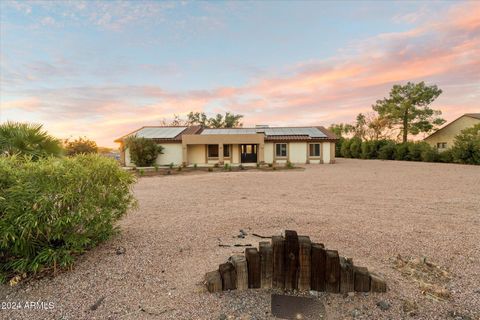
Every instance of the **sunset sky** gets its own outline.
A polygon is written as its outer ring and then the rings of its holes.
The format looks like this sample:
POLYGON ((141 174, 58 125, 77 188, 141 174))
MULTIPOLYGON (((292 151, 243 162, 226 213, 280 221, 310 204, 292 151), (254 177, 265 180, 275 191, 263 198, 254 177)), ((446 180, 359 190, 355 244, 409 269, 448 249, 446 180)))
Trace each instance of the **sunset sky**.
POLYGON ((387 95, 392 84, 423 81, 437 85, 444 91, 432 106, 441 110, 448 122, 466 112, 480 112, 480 2, 434 1, 362 2, 284 1, 240 2, 74 1, 1 1, 0 66, 0 123, 9 120, 42 123, 50 133, 61 138, 87 136, 103 146, 115 146, 114 139, 141 126, 159 124, 162 119, 195 111, 204 111, 210 114, 228 111, 244 114, 244 126, 259 124, 282 125, 327 125, 337 122, 352 122, 358 112, 368 112, 375 101, 387 95))

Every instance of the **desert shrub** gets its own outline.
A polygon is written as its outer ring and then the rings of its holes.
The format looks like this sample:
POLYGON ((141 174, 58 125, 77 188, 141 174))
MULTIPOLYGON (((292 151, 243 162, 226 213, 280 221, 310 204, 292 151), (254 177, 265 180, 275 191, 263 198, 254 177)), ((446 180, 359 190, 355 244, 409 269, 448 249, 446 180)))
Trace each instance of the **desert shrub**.
POLYGON ((289 169, 295 168, 294 167, 293 163, 288 160, 287 161, 285 164, 285 167, 289 169))
POLYGON ((140 169, 139 171, 139 175, 142 176, 144 176, 145 172, 144 169, 140 169))
POLYGON ((449 163, 453 162, 453 153, 451 149, 447 149, 447 150, 439 152, 438 155, 438 161, 441 162, 445 163, 449 163))
POLYGON ((180 171, 178 172, 182 171, 182 166, 178 166, 177 169, 177 171, 180 171))
POLYGON ((159 145, 151 139, 143 138, 141 137, 131 136, 125 139, 125 146, 129 149, 131 160, 136 166, 142 167, 151 166, 156 162, 157 156, 163 152, 163 147, 159 145))
POLYGON ((214 166, 214 168, 219 168, 219 163, 215 163, 214 166))
POLYGON ((431 149, 430 145, 428 143, 424 142, 414 142, 412 143, 408 143, 408 160, 415 161, 422 161, 422 153, 427 150, 431 149))
POLYGON ((335 157, 343 157, 341 150, 343 143, 345 140, 345 138, 341 137, 339 137, 335 145, 335 157))
POLYGON ((213 170, 210 166, 208 169, 209 172, 212 172, 213 170))
POLYGON ((116 231, 114 224, 135 202, 130 189, 136 178, 119 167, 115 160, 94 154, 73 157, 57 158, 50 157, 32 161, 32 158, 13 157, 0 157, 0 273, 5 280, 19 273, 39 272, 45 269, 54 269, 68 267, 74 262, 75 254, 80 253, 106 239, 116 231))
POLYGON ((271 167, 269 168, 273 167, 273 163, 268 163, 268 167, 271 167))
POLYGON ((380 159, 387 160, 392 160, 395 158, 395 154, 396 146, 395 142, 391 141, 387 141, 384 145, 380 147, 378 154, 378 158, 380 159))
POLYGON ((173 169, 174 165, 174 163, 172 162, 168 165, 169 167, 169 169, 173 169))
POLYGON ((156 163, 154 166, 155 171, 158 172, 159 168, 159 167, 156 163))
POLYGON ((193 166, 195 170, 196 169, 197 169, 198 166, 196 162, 193 166))
POLYGON ((350 139, 345 139, 342 144, 341 147, 341 155, 346 158, 350 158, 352 157, 350 149, 350 147, 352 140, 350 139))
POLYGON ((454 145, 451 150, 452 157, 454 162, 460 163, 473 164, 480 164, 480 123, 472 127, 462 130, 460 135, 456 136, 454 141, 454 145))
POLYGON ((245 168, 241 163, 239 166, 240 170, 245 170, 245 168))
POLYGON ((96 153, 98 152, 98 148, 96 142, 92 140, 90 140, 85 137, 79 137, 78 139, 72 140, 67 139, 64 143, 64 147, 66 155, 71 156, 84 153, 96 153))
POLYGON ((350 148, 350 154, 352 158, 360 158, 361 154, 361 147, 362 143, 361 139, 357 138, 353 138, 351 139, 350 148))
POLYGON ((361 144, 361 153, 360 157, 363 159, 376 159, 377 157, 377 152, 376 148, 375 141, 363 141, 361 144))
POLYGON ((395 160, 409 160, 408 151, 409 142, 405 143, 402 143, 396 144, 395 148, 394 157, 395 160))
POLYGON ((435 162, 439 161, 439 153, 437 149, 435 148, 433 148, 428 145, 421 153, 421 161, 428 162, 435 162))

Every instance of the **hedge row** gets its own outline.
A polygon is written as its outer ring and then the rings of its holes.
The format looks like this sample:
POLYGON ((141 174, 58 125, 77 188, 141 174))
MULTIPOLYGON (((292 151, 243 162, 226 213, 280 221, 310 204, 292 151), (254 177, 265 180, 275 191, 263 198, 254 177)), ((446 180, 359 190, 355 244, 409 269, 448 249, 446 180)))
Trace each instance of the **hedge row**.
POLYGON ((439 153, 436 148, 432 148, 427 142, 418 142, 396 143, 395 141, 387 140, 362 141, 358 138, 347 139, 341 138, 337 146, 337 156, 348 158, 371 159, 394 160, 419 161, 432 162, 458 162, 462 163, 462 161, 455 161, 452 150, 447 150, 439 153))
POLYGON ((94 154, 60 158, 42 158, 36 161, 31 159, 14 156, 8 157, 0 157, 0 283, 19 274, 41 271, 47 269, 57 270, 72 265, 74 256, 106 239, 116 231, 114 224, 135 202, 130 189, 135 180, 134 176, 120 168, 114 160, 94 154))

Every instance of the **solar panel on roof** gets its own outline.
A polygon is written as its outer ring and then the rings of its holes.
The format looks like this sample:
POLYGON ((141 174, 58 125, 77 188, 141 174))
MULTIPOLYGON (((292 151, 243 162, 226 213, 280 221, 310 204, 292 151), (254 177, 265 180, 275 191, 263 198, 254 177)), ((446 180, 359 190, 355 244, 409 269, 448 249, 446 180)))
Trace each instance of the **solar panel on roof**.
POLYGON ((201 134, 203 135, 222 134, 247 134, 264 133, 268 136, 308 136, 312 138, 326 138, 327 136, 321 131, 317 128, 313 127, 299 128, 277 127, 279 128, 239 128, 217 129, 204 129, 201 134))
POLYGON ((147 127, 141 129, 136 133, 137 137, 141 137, 155 139, 165 139, 174 138, 186 129, 186 127, 147 127))

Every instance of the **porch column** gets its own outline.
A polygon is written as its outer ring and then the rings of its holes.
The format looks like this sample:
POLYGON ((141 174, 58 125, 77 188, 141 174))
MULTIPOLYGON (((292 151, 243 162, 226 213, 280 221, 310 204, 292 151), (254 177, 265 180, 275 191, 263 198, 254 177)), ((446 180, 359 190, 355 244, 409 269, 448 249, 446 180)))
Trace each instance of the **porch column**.
POLYGON ((186 166, 187 164, 188 166, 188 145, 186 143, 182 143, 182 164, 186 166))
POLYGON ((257 154, 257 162, 260 163, 264 162, 264 142, 261 142, 258 147, 257 154))
POLYGON ((218 144, 219 160, 219 164, 224 164, 224 157, 223 148, 223 144, 218 144))

